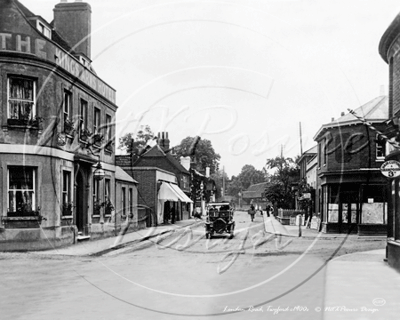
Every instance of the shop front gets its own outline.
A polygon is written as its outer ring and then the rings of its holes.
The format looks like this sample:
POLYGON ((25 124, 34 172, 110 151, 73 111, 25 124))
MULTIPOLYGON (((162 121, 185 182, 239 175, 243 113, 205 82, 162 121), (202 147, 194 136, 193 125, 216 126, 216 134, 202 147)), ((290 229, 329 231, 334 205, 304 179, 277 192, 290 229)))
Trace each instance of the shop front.
POLYGON ((380 184, 345 183, 339 184, 330 184, 322 185, 323 196, 322 194, 323 203, 322 210, 323 214, 322 219, 322 232, 331 233, 357 233, 360 235, 382 235, 386 234, 387 224, 387 215, 386 184, 380 184))
POLYGON ((161 181, 160 187, 158 192, 158 196, 157 217, 158 224, 171 222, 172 223, 183 218, 182 217, 184 212, 192 212, 193 208, 193 201, 181 190, 177 184, 172 183, 165 181, 161 181))

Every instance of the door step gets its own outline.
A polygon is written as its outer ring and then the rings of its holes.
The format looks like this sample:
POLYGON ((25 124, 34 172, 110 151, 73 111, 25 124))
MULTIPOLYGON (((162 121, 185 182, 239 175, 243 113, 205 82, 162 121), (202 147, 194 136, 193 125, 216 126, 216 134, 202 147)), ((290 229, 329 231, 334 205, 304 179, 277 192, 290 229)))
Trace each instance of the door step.
POLYGON ((82 241, 89 240, 90 238, 90 236, 86 236, 78 233, 77 241, 82 241))

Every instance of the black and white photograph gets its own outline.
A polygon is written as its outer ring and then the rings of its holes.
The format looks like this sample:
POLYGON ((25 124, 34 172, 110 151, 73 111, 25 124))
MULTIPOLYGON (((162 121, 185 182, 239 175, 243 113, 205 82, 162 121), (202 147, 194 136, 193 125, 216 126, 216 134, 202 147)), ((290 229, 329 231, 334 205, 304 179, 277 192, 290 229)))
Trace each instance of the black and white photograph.
POLYGON ((0 0, 0 319, 9 320, 160 320, 237 320, 241 319, 312 320, 396 320, 400 312, 400 1, 393 0, 0 0))

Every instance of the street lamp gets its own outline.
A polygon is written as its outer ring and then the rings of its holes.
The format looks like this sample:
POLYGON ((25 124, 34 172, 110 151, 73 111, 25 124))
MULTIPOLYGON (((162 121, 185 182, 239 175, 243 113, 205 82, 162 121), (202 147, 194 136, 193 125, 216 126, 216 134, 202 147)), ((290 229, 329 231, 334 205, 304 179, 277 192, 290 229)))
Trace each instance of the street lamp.
POLYGON ((238 195, 239 199, 239 210, 241 207, 241 199, 242 193, 239 191, 238 195))
POLYGON ((105 177, 105 172, 102 167, 100 161, 99 161, 96 166, 95 168, 96 168, 93 174, 94 179, 100 181, 105 177))

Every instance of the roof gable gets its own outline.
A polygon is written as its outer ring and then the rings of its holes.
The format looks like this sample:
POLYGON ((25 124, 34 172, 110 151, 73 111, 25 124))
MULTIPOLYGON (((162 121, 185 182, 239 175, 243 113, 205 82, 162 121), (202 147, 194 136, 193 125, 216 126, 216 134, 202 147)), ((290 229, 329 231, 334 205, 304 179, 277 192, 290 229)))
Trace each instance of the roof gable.
POLYGON ((171 166, 175 168, 180 172, 189 175, 189 171, 184 168, 177 159, 172 156, 172 155, 168 153, 166 154, 158 144, 152 147, 142 155, 139 158, 134 164, 134 166, 139 166, 142 164, 148 165, 149 161, 145 161, 147 160, 154 159, 161 159, 158 161, 167 161, 171 166))
POLYGON ((161 157, 165 157, 166 154, 164 152, 158 144, 156 144, 156 145, 148 149, 141 157, 157 157, 155 156, 161 157))

